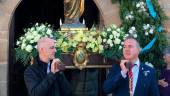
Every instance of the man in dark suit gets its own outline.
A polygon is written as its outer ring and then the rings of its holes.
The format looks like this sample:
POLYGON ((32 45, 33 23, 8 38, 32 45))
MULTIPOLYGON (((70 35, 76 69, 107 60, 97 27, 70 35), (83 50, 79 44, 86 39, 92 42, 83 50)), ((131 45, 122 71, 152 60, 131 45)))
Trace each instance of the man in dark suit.
POLYGON ((70 86, 64 75, 57 66, 58 66, 59 62, 60 63, 62 62, 57 58, 55 58, 55 51, 56 53, 55 44, 55 40, 46 37, 42 37, 38 42, 37 46, 39 54, 38 58, 35 59, 33 64, 28 67, 25 71, 24 73, 24 77, 26 85, 27 88, 30 96, 70 96, 70 86))
POLYGON ((103 89, 105 94, 113 93, 114 95, 115 96, 159 96, 159 92, 158 87, 156 75, 154 69, 146 65, 141 63, 138 56, 140 52, 141 49, 139 44, 135 38, 131 37, 127 37, 124 42, 123 52, 124 60, 123 58, 120 62, 120 65, 116 64, 113 64, 113 66, 111 70, 108 75, 107 79, 105 80, 103 89), (129 65, 130 67, 127 66, 129 65))

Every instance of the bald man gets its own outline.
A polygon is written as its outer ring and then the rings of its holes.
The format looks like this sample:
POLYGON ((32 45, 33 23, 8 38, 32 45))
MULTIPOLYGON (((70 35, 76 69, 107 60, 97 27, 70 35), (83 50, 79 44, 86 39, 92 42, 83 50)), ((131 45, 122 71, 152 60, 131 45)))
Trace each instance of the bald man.
POLYGON ((43 37, 38 41, 37 46, 38 52, 39 54, 37 58, 35 58, 34 63, 27 68, 24 73, 24 78, 26 86, 28 90, 29 96, 70 96, 70 86, 64 75, 57 66, 59 63, 60 65, 60 60, 57 58, 55 58, 56 49, 55 48, 55 40, 45 37, 43 37))

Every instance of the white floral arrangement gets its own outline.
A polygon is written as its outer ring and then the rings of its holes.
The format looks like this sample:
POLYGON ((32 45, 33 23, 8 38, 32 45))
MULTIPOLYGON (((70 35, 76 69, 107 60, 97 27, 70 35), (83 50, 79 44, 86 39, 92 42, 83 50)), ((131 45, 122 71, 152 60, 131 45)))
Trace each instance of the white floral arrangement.
POLYGON ((115 25, 116 24, 111 24, 113 25, 107 26, 101 33, 100 31, 100 35, 102 39, 102 43, 103 49, 104 49, 102 53, 105 57, 112 58, 113 56, 117 56, 120 57, 121 55, 121 51, 123 43, 123 39, 124 40, 126 36, 124 30, 123 32, 123 28, 120 28, 115 25))
POLYGON ((47 25, 43 24, 39 25, 41 24, 36 23, 35 26, 31 27, 33 28, 24 29, 24 32, 26 32, 23 36, 22 35, 16 43, 16 45, 20 47, 20 49, 24 50, 28 52, 32 52, 33 49, 36 48, 36 44, 39 39, 44 36, 49 37, 53 37, 52 31, 53 31, 51 27, 50 29, 51 25, 47 25))
POLYGON ((125 18, 127 21, 130 20, 134 20, 134 16, 133 11, 129 12, 125 17, 125 18))
POLYGON ((36 23, 33 27, 29 28, 25 28, 24 30, 25 34, 20 37, 19 38, 16 42, 16 44, 17 48, 15 48, 16 56, 16 61, 20 61, 19 60, 25 64, 29 63, 27 62, 30 61, 31 58, 37 56, 38 54, 36 49, 37 47, 37 41, 42 37, 50 37, 52 38, 56 35, 54 35, 56 32, 55 33, 51 25, 49 24, 40 24, 36 23))
POLYGON ((143 24, 143 29, 145 33, 145 36, 149 36, 150 35, 148 34, 153 35, 155 28, 153 25, 147 24, 143 24))
MULTIPOLYGON (((128 33, 129 31, 129 35, 134 36, 132 37, 137 38, 137 32, 135 27, 133 25, 131 28, 130 26, 128 33)), ((127 34, 127 36, 128 36, 128 35, 127 34)))
POLYGON ((56 39, 56 46, 57 50, 61 50, 57 52, 63 52, 68 53, 73 52, 76 47, 78 43, 82 42, 86 43, 86 50, 90 53, 98 53, 103 55, 106 57, 110 57, 116 54, 116 56, 122 47, 122 40, 123 40, 125 35, 121 28, 117 28, 115 24, 106 27, 106 28, 103 29, 103 31, 95 30, 97 29, 93 27, 92 29, 87 31, 81 30, 73 31, 67 34, 61 33, 63 32, 53 30, 52 26, 48 24, 38 24, 38 23, 33 26, 33 27, 25 29, 24 30, 25 34, 18 39, 16 43, 17 47, 16 49, 15 47, 16 53, 16 61, 20 60, 25 64, 27 64, 30 60, 32 57, 36 57, 38 54, 37 49, 36 51, 37 45, 37 41, 42 37, 50 37, 56 39))
POLYGON ((146 4, 142 1, 140 1, 136 3, 136 7, 138 10, 138 12, 146 12, 147 11, 146 6, 146 4))

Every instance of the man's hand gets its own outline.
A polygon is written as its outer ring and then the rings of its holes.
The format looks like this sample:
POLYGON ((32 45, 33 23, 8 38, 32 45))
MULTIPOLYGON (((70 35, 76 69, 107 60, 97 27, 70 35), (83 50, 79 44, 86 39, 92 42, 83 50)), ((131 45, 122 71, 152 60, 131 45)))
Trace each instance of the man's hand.
POLYGON ((123 73, 124 74, 125 74, 129 71, 128 70, 125 65, 125 63, 129 62, 129 60, 121 60, 120 64, 121 70, 123 73))
POLYGON ((55 74, 56 72, 60 71, 57 66, 59 66, 57 65, 61 63, 60 59, 56 58, 54 59, 53 60, 51 66, 51 72, 55 74))
POLYGON ((168 82, 165 81, 165 77, 164 79, 159 80, 158 84, 159 82, 159 86, 160 85, 163 87, 167 87, 169 85, 168 82))

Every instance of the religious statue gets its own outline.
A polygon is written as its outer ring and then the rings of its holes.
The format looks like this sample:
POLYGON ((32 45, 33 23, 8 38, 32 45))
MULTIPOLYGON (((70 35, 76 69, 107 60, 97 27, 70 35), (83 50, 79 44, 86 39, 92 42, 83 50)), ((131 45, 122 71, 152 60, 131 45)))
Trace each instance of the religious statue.
POLYGON ((82 15, 84 11, 84 0, 64 0, 64 10, 65 22, 63 23, 68 24, 77 23, 78 24, 79 23, 79 19, 82 15))
MULTIPOLYGON (((71 70, 67 70, 66 75, 67 73, 67 78, 69 78, 70 83, 72 87, 72 95, 75 96, 98 96, 98 88, 99 84, 98 77, 99 71, 95 69, 85 69, 86 65, 88 62, 88 56, 85 43, 80 42, 77 46, 73 53, 73 62, 78 69, 71 70)), ((74 32, 79 32, 79 30, 84 31, 82 32, 87 32, 88 28, 86 28, 84 19, 82 23, 79 22, 79 20, 82 15, 84 11, 85 5, 85 0, 64 0, 64 14, 65 20, 63 25, 61 21, 60 23, 61 29, 60 33, 65 34, 69 37, 74 36, 72 35, 77 34, 74 32)))

